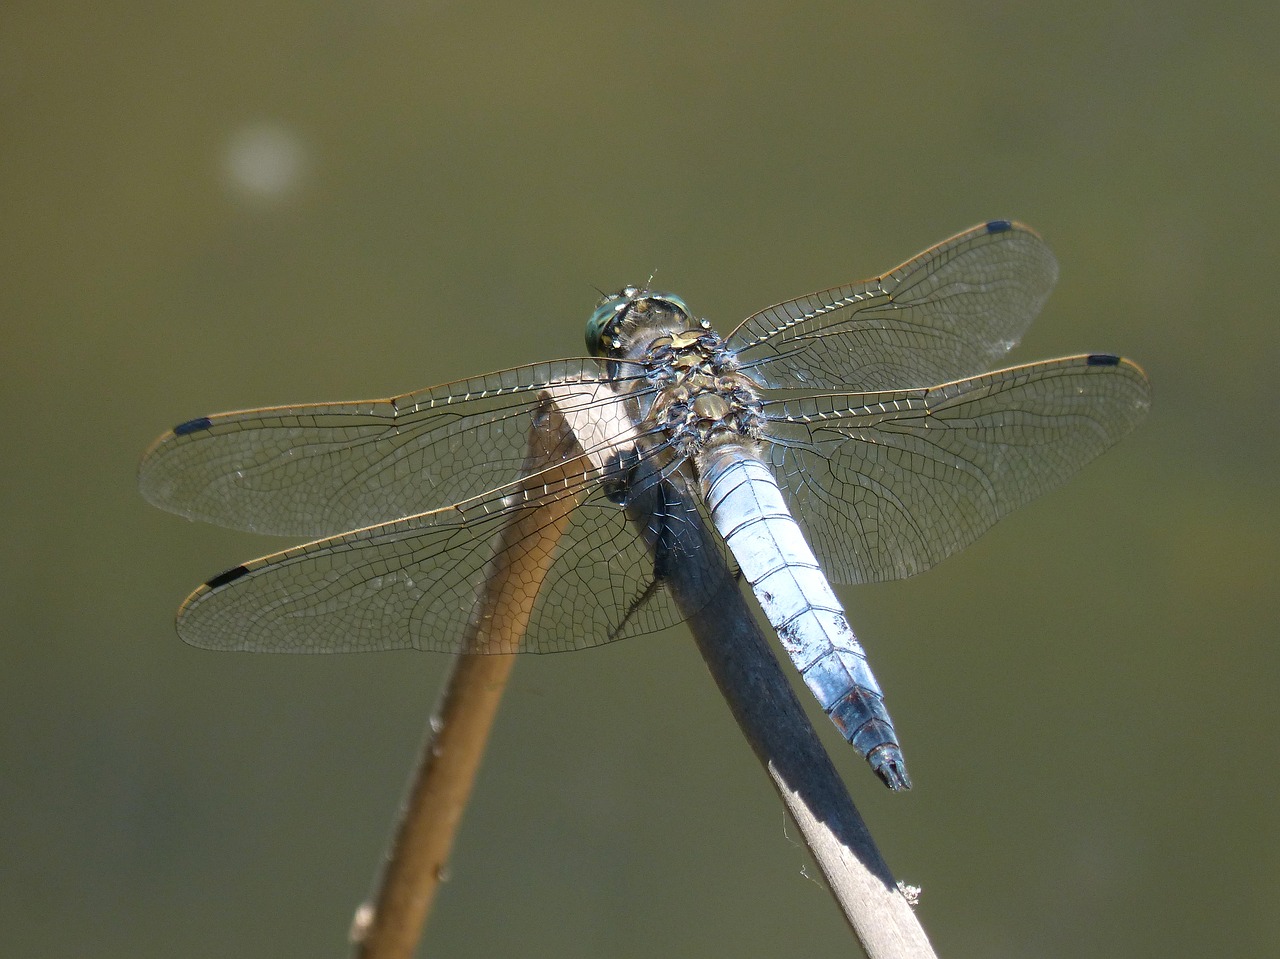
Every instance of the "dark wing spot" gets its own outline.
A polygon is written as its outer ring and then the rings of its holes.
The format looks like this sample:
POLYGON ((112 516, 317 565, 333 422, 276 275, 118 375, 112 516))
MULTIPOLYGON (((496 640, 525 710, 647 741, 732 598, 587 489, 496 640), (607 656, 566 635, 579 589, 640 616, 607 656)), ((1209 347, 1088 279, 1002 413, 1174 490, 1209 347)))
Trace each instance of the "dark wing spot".
POLYGON ((1122 358, 1118 356, 1110 354, 1092 354, 1087 357, 1087 365, 1092 366, 1118 366, 1122 358))
POLYGON ((993 220, 986 223, 986 228, 989 233, 994 234, 1008 231, 1013 228, 1010 220, 993 220))
POLYGON ((206 417, 198 417, 185 422, 178 425, 173 428, 173 433, 177 436, 184 436, 210 428, 212 424, 210 418, 206 417))
POLYGON ((206 582, 205 586, 210 590, 215 590, 232 582, 240 578, 248 573, 249 569, 245 565, 240 565, 223 572, 206 582))

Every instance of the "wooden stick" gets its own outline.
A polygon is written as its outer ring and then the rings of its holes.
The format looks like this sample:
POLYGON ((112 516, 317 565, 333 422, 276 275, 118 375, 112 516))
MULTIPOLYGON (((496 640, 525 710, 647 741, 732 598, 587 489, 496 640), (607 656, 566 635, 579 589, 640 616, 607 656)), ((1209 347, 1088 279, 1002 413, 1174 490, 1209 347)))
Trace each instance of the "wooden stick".
POLYGON ((449 857, 515 656, 491 651, 519 649, 538 593, 554 558, 556 545, 578 498, 538 496, 536 492, 581 479, 588 464, 576 454, 571 431, 548 400, 539 414, 537 427, 531 430, 524 472, 538 505, 517 511, 502 532, 470 630, 468 648, 477 652, 457 656, 430 726, 392 844, 374 898, 358 907, 350 933, 357 959, 410 959, 415 951, 449 857))

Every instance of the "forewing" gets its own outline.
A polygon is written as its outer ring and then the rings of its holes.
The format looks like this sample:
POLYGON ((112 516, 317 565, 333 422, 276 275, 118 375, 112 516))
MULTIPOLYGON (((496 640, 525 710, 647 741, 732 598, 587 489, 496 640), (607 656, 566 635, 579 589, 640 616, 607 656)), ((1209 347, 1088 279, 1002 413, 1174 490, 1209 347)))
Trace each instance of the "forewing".
POLYGON ((1130 361, 1108 355, 1082 355, 1006 369, 929 388, 860 394, 823 395, 765 403, 767 452, 827 572, 838 582, 860 583, 904 578, 926 569, 967 545, 1006 514, 1060 484, 1134 428, 1149 408, 1150 386, 1142 370, 1130 361))
POLYGON ((533 416, 545 390, 555 390, 564 409, 594 416, 617 397, 600 387, 603 374, 596 360, 578 359, 539 364, 493 373, 383 400, 281 407, 220 414, 188 421, 161 437, 145 455, 139 469, 140 490, 151 503, 180 515, 236 529, 289 536, 320 537, 420 514, 470 499, 515 480, 521 471, 533 416))
POLYGON ((927 386, 981 373, 1014 346, 1042 307, 1057 278, 1057 263, 1040 237, 1028 227, 1007 221, 990 221, 936 245, 884 275, 857 284, 832 288, 773 306, 748 318, 729 335, 728 348, 738 353, 745 369, 769 387, 864 392, 927 386))

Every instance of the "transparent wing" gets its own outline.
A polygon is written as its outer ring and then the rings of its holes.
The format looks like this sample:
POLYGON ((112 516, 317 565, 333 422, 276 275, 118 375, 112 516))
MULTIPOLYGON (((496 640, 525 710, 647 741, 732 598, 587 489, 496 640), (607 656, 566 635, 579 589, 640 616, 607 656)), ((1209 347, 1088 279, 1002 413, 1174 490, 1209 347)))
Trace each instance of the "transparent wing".
POLYGON ((578 359, 544 363, 489 374, 388 399, 259 409, 196 418, 163 435, 145 455, 138 472, 141 491, 150 502, 174 513, 227 527, 287 536, 319 537, 411 516, 460 502, 513 481, 520 473, 533 414, 546 390, 558 390, 563 408, 583 412, 617 401, 615 395, 599 388, 604 378, 598 360, 578 359))
POLYGON ((551 652, 589 647, 674 624, 682 619, 662 585, 660 571, 663 562, 685 562, 682 516, 656 513, 643 531, 628 521, 626 510, 605 497, 596 482, 581 474, 550 492, 541 486, 535 495, 512 487, 470 502, 303 545, 247 563, 210 580, 187 599, 178 614, 178 633, 192 645, 215 649, 272 652, 344 652, 411 648, 436 651, 551 652), (471 646, 469 624, 496 627, 532 605, 527 631, 508 639, 482 629, 480 646, 471 646), (549 527, 564 524, 559 539, 549 527), (485 607, 486 588, 496 597, 485 607))
POLYGON ((1108 355, 1082 355, 1021 366, 929 388, 858 394, 823 395, 765 403, 769 457, 827 572, 838 582, 861 583, 902 578, 926 569, 967 545, 1010 511, 1060 484, 1134 428, 1149 408, 1150 386, 1142 370, 1132 362, 1108 355))
POLYGON ((838 287, 778 304, 749 317, 728 336, 728 348, 738 353, 745 369, 764 385, 777 388, 870 391, 928 386, 983 372, 1014 346, 1042 307, 1056 281, 1058 265, 1038 234, 1017 222, 991 221, 936 245, 888 273, 859 284, 838 287))

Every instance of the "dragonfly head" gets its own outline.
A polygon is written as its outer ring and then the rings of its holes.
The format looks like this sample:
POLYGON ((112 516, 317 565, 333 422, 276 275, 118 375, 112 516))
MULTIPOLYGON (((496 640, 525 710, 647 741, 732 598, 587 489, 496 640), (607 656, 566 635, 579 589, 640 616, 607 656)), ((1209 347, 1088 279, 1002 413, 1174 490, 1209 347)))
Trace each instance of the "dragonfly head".
POLYGON ((633 327, 638 320, 656 310, 670 314, 677 323, 692 322, 692 313, 682 298, 674 294, 629 286, 615 293, 606 295, 601 298, 587 323, 586 332, 586 343, 589 353, 594 356, 616 356, 626 348, 626 322, 631 321, 633 327))

